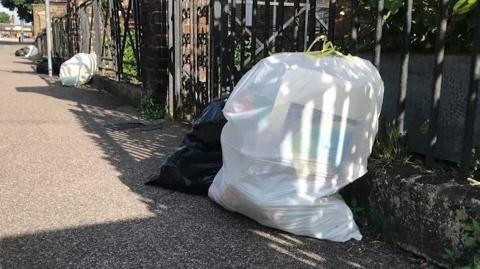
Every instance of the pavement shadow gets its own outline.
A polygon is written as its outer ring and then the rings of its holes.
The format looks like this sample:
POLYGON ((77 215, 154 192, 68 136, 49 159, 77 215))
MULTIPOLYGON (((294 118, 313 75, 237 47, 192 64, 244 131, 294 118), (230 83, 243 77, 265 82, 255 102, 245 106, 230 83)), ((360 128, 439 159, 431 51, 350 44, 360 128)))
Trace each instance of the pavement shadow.
POLYGON ((87 226, 1 239, 4 268, 184 268, 362 268, 400 268, 394 257, 379 262, 379 256, 386 255, 388 251, 380 247, 381 243, 371 242, 367 245, 356 242, 343 244, 330 242, 326 245, 317 240, 301 238, 263 228, 243 217, 229 213, 209 204, 198 196, 194 199, 180 193, 163 196, 161 202, 157 202, 156 217, 87 226))
POLYGON ((19 64, 32 65, 34 64, 30 61, 27 60, 29 59, 24 59, 27 61, 12 61, 12 63, 19 64))
POLYGON ((35 70, 29 71, 21 71, 13 70, 15 71, 10 70, 0 69, 0 72, 5 72, 19 74, 31 74, 35 73, 35 70))
POLYGON ((190 195, 143 185, 147 176, 157 170, 164 159, 173 152, 189 127, 183 123, 163 121, 160 129, 145 131, 130 129, 120 131, 109 129, 108 124, 138 120, 138 114, 118 98, 107 93, 91 89, 62 87, 49 81, 50 87, 17 87, 18 93, 35 93, 73 102, 70 111, 78 119, 86 133, 92 134, 91 139, 104 153, 104 158, 119 171, 119 180, 140 196, 152 213, 153 217, 98 224, 3 238, 0 239, 0 268, 7 268, 134 268, 223 268, 227 267, 256 268, 405 268, 410 266, 401 255, 391 255, 397 251, 367 236, 361 241, 338 243, 295 236, 264 227, 245 217, 224 210, 203 196, 190 195))

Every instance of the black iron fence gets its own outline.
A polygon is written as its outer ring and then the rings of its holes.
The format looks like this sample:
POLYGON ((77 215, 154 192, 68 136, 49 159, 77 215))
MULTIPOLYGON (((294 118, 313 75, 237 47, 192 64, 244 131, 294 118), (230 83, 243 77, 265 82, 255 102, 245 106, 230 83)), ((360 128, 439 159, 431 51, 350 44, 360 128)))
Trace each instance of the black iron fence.
POLYGON ((309 42, 319 33, 327 33, 328 23, 328 4, 314 0, 281 1, 237 0, 232 1, 210 0, 183 0, 179 1, 169 0, 169 9, 171 13, 170 42, 171 51, 174 52, 170 77, 169 97, 168 101, 171 113, 180 117, 189 118, 197 113, 206 104, 214 99, 226 94, 232 90, 235 84, 248 69, 261 59, 273 53, 285 51, 303 51, 309 42))
MULTIPOLYGON (((320 34, 328 34, 330 41, 341 43, 345 53, 357 54, 361 47, 365 56, 365 48, 369 48, 372 62, 384 75, 392 69, 392 61, 382 66, 384 35, 395 30, 389 25, 385 27, 386 20, 391 14, 385 11, 385 0, 377 0, 375 7, 369 7, 371 26, 370 46, 365 46, 361 36, 361 20, 359 13, 366 9, 356 0, 348 0, 346 9, 345 2, 339 12, 337 0, 326 2, 314 0, 233 0, 228 1, 212 0, 170 0, 168 9, 170 14, 169 44, 174 57, 171 64, 168 105, 170 112, 177 117, 191 118, 206 104, 216 98, 229 93, 244 73, 254 64, 262 58, 274 53, 286 51, 303 51, 313 38, 320 34)), ((416 66, 409 65, 411 53, 410 44, 420 37, 412 35, 412 24, 413 0, 404 0, 396 16, 401 19, 402 24, 395 34, 400 46, 390 53, 399 58, 398 67, 395 72, 399 77, 387 82, 386 95, 390 96, 391 102, 385 102, 393 112, 390 122, 402 132, 406 132, 407 140, 421 141, 422 146, 418 147, 418 152, 425 154, 429 163, 438 157, 460 163, 464 177, 471 165, 473 145, 480 145, 480 140, 474 138, 475 131, 480 136, 479 127, 474 125, 476 120, 480 74, 480 4, 476 8, 476 15, 469 87, 454 113, 461 113, 460 123, 451 124, 446 120, 439 118, 441 110, 448 111, 453 110, 445 106, 449 97, 442 94, 444 79, 445 43, 449 13, 451 9, 452 2, 448 0, 441 0, 433 10, 437 17, 437 23, 432 22, 430 35, 437 35, 434 44, 433 60, 428 71, 432 74, 420 74, 434 78, 429 90, 409 83, 409 75, 416 66), (408 91, 430 91, 430 97, 424 105, 430 108, 424 124, 425 132, 414 136, 407 130, 413 126, 406 126, 406 119, 417 117, 414 113, 406 114, 407 104, 415 99, 408 99, 408 91), (449 147, 450 137, 438 135, 447 132, 460 137, 458 145, 452 142, 451 147, 455 146, 459 148, 453 155, 444 157, 440 154, 439 141, 443 141, 441 147, 449 147)), ((392 76, 388 73, 383 79, 392 76)))
POLYGON ((68 34, 68 25, 70 21, 68 17, 63 17, 59 18, 54 18, 52 21, 52 36, 54 37, 52 40, 52 52, 55 57, 68 58, 73 54, 72 48, 68 46, 65 46, 65 44, 70 44, 70 38, 68 34))
POLYGON ((69 6, 67 16, 53 20, 54 56, 68 57, 78 52, 95 52, 98 56, 100 68, 107 74, 111 73, 119 79, 135 79, 141 81, 141 70, 149 70, 149 77, 154 76, 156 58, 164 63, 170 53, 169 73, 163 72, 158 85, 168 85, 168 89, 156 89, 167 93, 168 112, 174 117, 191 119, 209 102, 232 91, 238 80, 259 60, 273 53, 288 51, 303 51, 317 35, 325 34, 345 52, 371 59, 382 75, 386 86, 384 105, 382 112, 383 121, 406 133, 406 139, 414 151, 425 155, 429 163, 438 158, 460 163, 464 177, 472 162, 472 149, 480 145, 480 117, 476 117, 480 76, 480 4, 475 8, 474 23, 467 28, 473 30, 474 38, 469 40, 464 33, 450 34, 448 24, 459 24, 449 19, 453 0, 430 1, 426 11, 436 19, 429 21, 419 8, 425 3, 417 3, 412 0, 392 1, 377 0, 374 5, 364 0, 161 0, 159 6, 167 10, 141 11, 152 18, 152 23, 160 28, 155 37, 142 38, 142 30, 140 25, 140 0, 88 0, 78 4, 72 0, 74 4, 69 6), (461 39, 471 53, 470 74, 466 74, 466 56, 445 55, 446 44, 450 36, 461 39), (420 44, 433 47, 431 54, 411 54, 411 47, 420 44), (159 56, 145 55, 143 64, 139 48, 141 44, 153 53, 157 50, 159 56), (416 28, 426 25, 430 28, 425 35, 419 36, 416 28), (392 2, 399 4, 396 14, 392 15, 392 2), (392 24, 392 18, 402 25, 396 28, 392 24), (422 95, 425 100, 420 103, 417 95, 422 95), (141 42, 148 39, 153 42, 149 45, 141 42), (424 83, 426 76, 432 83, 424 83), (412 24, 414 16, 419 23, 412 24))
MULTIPOLYGON (((119 79, 141 82, 140 53, 141 28, 139 22, 139 0, 122 1, 112 0, 93 0, 79 1, 71 0, 67 9, 67 14, 63 17, 52 19, 52 41, 53 45, 52 52, 53 56, 67 59, 77 53, 96 53, 99 67, 104 74, 114 76, 119 79)), ((37 44, 42 51, 46 52, 46 35, 42 33, 37 40, 37 44)))

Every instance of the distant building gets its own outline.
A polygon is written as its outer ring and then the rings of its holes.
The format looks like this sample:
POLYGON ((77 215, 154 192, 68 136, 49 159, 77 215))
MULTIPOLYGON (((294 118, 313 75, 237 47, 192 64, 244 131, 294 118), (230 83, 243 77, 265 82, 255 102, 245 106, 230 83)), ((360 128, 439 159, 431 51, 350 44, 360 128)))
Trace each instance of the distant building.
POLYGON ((6 24, 0 24, 0 37, 17 38, 21 35, 23 29, 23 33, 24 38, 28 38, 32 37, 32 30, 31 26, 27 25, 24 25, 22 29, 22 25, 6 24))

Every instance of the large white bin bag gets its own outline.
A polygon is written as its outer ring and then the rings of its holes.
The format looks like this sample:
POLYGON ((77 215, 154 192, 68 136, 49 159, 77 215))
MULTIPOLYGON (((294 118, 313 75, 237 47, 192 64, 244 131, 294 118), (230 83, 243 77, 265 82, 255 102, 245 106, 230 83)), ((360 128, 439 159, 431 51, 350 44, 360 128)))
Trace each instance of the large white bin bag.
POLYGON ((223 156, 223 167, 216 176, 209 190, 209 197, 228 210, 239 212, 265 225, 297 234, 343 242, 353 238, 360 241, 361 237, 351 211, 337 191, 367 172, 367 160, 371 152, 378 126, 378 119, 383 99, 383 82, 375 67, 369 62, 360 58, 333 54, 318 56, 302 53, 281 53, 265 58, 252 68, 240 81, 229 98, 223 111, 228 121, 222 131, 221 140, 223 156))
POLYGON ((24 56, 28 58, 29 57, 33 57, 37 55, 38 53, 38 49, 33 45, 29 45, 28 48, 28 53, 24 56))
POLYGON ((59 74, 62 85, 69 86, 75 86, 82 85, 86 83, 91 79, 94 74, 98 69, 96 55, 94 54, 78 53, 68 60, 61 64, 60 70, 59 74))

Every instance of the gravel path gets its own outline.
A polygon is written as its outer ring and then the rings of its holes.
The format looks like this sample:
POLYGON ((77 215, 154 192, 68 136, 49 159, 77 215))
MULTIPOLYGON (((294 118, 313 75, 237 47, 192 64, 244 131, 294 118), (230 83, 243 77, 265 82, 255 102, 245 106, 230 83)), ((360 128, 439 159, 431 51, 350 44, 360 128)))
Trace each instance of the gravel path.
POLYGON ((188 195, 143 185, 145 178, 158 168, 160 162, 175 149, 188 127, 178 123, 164 123, 161 129, 145 131, 137 130, 112 130, 109 124, 137 120, 137 112, 109 94, 94 90, 62 87, 56 82, 35 74, 30 61, 13 56, 18 44, 0 41, 0 268, 231 268, 416 268, 420 266, 417 260, 396 249, 374 240, 368 236, 359 242, 337 243, 295 236, 263 227, 244 217, 221 209, 205 197, 188 195))

